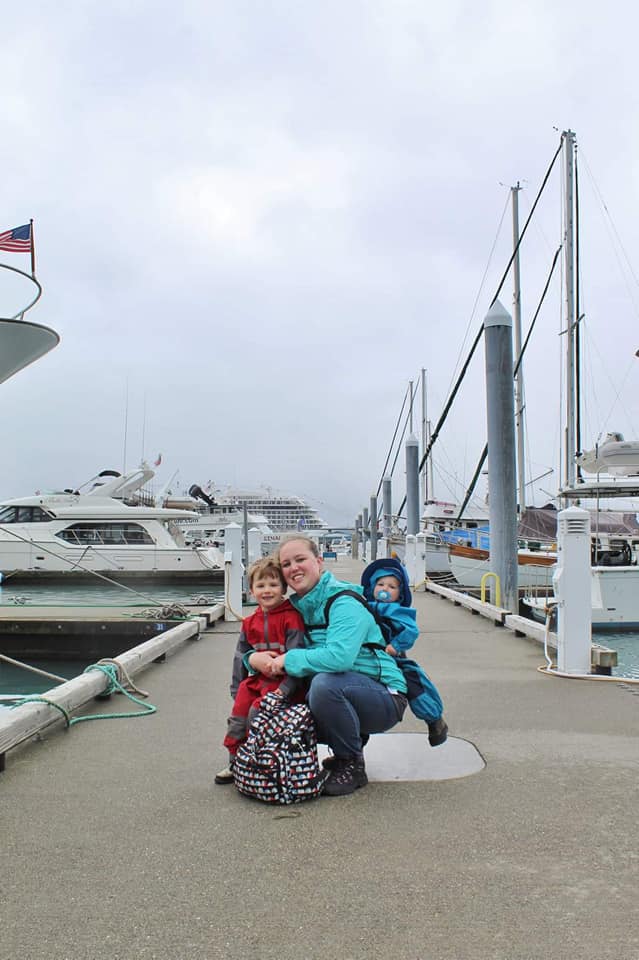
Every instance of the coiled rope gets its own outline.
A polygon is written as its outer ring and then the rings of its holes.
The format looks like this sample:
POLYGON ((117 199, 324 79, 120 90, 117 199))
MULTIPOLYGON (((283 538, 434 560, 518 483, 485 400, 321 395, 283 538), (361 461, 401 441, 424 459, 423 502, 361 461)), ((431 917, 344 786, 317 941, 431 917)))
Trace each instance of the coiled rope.
POLYGON ((194 619, 194 615, 190 614, 184 606, 178 603, 173 603, 157 608, 147 608, 141 611, 126 615, 135 618, 142 618, 156 620, 179 620, 188 621, 194 619))
POLYGON ((142 711, 95 714, 71 718, 69 713, 64 707, 42 695, 26 696, 11 704, 10 710, 27 703, 43 703, 56 709, 63 715, 67 728, 80 722, 92 720, 107 719, 125 719, 146 716, 157 712, 157 707, 149 703, 145 703, 124 687, 120 679, 120 674, 124 675, 127 685, 143 697, 147 697, 148 693, 136 687, 132 682, 123 665, 114 660, 104 659, 95 664, 89 666, 82 672, 86 673, 97 670, 102 672, 108 679, 108 685, 100 696, 110 695, 115 692, 124 694, 130 701, 142 707, 142 711))

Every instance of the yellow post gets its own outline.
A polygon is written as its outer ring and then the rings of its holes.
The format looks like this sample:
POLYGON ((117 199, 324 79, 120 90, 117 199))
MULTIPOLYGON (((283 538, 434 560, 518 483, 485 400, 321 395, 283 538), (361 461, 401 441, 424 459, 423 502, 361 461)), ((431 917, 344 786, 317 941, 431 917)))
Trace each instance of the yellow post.
POLYGON ((481 594, 480 595, 481 603, 486 602, 485 598, 486 592, 486 580, 491 577, 495 579, 495 605, 500 608, 501 604, 501 597, 500 578, 495 572, 487 572, 482 575, 480 583, 481 594))

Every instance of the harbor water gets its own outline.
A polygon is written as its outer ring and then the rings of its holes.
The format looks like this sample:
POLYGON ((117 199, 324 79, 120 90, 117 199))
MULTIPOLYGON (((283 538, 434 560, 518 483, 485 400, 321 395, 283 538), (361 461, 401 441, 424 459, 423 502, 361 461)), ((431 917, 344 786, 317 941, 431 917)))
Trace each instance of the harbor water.
MULTIPOLYGON (((201 581, 183 581, 159 585, 150 580, 137 582, 132 588, 101 582, 90 582, 67 584, 11 584, 10 580, 0 587, 0 603, 1 607, 28 606, 36 609, 39 605, 52 604, 87 606, 109 604, 120 605, 124 602, 162 606, 172 603, 220 602, 223 598, 221 585, 215 584, 207 588, 201 581)), ((618 651, 618 666, 612 670, 615 677, 639 678, 639 631, 604 631, 593 634, 593 640, 618 651)), ((0 661, 0 695, 39 694, 57 685, 54 681, 0 661)), ((89 663, 75 660, 29 660, 30 665, 65 678, 70 679, 82 673, 89 663)))
MULTIPOLYGON (((53 582, 48 584, 11 584, 10 580, 0 586, 0 607, 33 608, 35 612, 40 605, 88 606, 111 604, 119 606, 125 603, 159 606, 190 603, 217 603, 223 599, 222 586, 218 583, 207 586, 200 580, 184 580, 159 585, 151 581, 138 580, 131 588, 99 581, 59 585, 53 582)), ((56 682, 21 668, 0 661, 0 695, 27 695, 40 694, 57 686, 56 682)), ((79 676, 89 664, 88 660, 28 660, 29 665, 67 679, 79 676)))
POLYGON ((639 678, 639 631, 612 631, 606 630, 593 633, 593 641, 617 651, 618 655, 618 666, 612 672, 614 676, 633 678, 639 678))

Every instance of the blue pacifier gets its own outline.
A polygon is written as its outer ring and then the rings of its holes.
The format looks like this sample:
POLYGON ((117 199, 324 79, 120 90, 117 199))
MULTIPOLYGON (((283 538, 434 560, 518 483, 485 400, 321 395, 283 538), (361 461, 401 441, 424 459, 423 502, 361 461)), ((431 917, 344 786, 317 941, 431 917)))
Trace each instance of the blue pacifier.
POLYGON ((391 597, 389 591, 385 590, 386 589, 382 589, 377 592, 376 599, 382 602, 386 602, 390 601, 391 597))

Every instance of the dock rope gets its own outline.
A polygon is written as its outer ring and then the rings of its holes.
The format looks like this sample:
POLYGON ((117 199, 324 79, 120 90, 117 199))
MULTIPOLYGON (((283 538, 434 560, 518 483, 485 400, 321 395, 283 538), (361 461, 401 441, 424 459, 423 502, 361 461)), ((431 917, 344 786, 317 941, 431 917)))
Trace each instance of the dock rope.
POLYGON ((65 708, 42 695, 32 695, 22 697, 9 705, 8 704, 8 709, 13 709, 27 703, 43 703, 51 707, 56 709, 63 714, 66 726, 69 727, 72 721, 68 712, 65 708))
POLYGON ((5 662, 13 666, 19 667, 31 672, 46 677, 44 678, 55 680, 56 682, 65 683, 68 679, 22 662, 0 653, 0 661, 5 662))
POLYGON ((146 716, 157 712, 157 707, 149 703, 145 703, 124 687, 119 678, 120 672, 124 673, 127 683, 143 697, 149 696, 146 692, 136 688, 130 679, 123 665, 113 660, 103 660, 86 668, 83 673, 99 670, 107 677, 109 682, 106 688, 100 696, 109 695, 115 692, 124 694, 130 701, 142 707, 142 711, 119 712, 89 715, 71 718, 69 713, 64 707, 42 695, 26 696, 11 704, 9 709, 13 709, 27 703, 43 703, 60 711, 63 715, 67 729, 75 724, 86 721, 104 719, 126 719, 146 716))
POLYGON ((195 618, 193 614, 190 614, 184 606, 178 603, 172 603, 158 608, 147 608, 141 611, 126 615, 135 618, 141 618, 166 621, 171 620, 182 620, 187 621, 195 618))
POLYGON ((565 679, 570 679, 594 681, 601 682, 601 681, 635 685, 639 685, 639 678, 630 678, 615 676, 596 674, 576 674, 559 671, 556 667, 548 653, 548 645, 550 629, 550 622, 553 610, 557 605, 556 601, 552 601, 545 606, 546 615, 544 627, 544 654, 546 663, 537 667, 537 671, 547 676, 552 676, 565 679))

